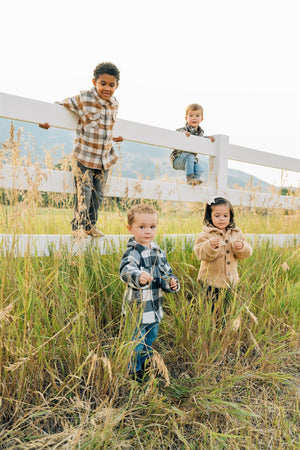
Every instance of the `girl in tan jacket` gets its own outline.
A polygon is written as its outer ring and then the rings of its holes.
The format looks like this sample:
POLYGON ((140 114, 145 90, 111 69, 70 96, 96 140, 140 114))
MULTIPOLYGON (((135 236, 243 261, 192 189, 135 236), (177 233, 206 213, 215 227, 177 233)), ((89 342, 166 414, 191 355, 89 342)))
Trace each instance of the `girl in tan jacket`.
POLYGON ((224 198, 217 197, 206 204, 204 220, 205 225, 202 232, 196 239, 194 250, 197 256, 201 261, 200 269, 198 275, 198 282, 205 287, 205 298, 212 302, 212 311, 221 294, 224 300, 223 305, 223 313, 228 303, 231 288, 235 287, 239 279, 237 268, 237 260, 250 257, 252 253, 252 247, 247 243, 242 231, 234 224, 234 213, 233 208, 230 202, 224 198))

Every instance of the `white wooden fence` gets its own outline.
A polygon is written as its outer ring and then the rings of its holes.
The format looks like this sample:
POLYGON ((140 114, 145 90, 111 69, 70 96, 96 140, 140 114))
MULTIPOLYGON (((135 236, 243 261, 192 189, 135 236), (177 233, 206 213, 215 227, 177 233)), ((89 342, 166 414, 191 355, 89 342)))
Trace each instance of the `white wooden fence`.
MULTIPOLYGON (((283 208, 293 210, 299 209, 300 199, 294 196, 290 197, 256 192, 250 192, 234 189, 228 189, 227 184, 228 161, 232 160, 296 172, 300 172, 300 159, 273 154, 230 144, 228 136, 216 135, 216 140, 213 144, 209 139, 191 136, 189 139, 182 133, 120 119, 118 119, 114 128, 115 137, 120 135, 126 140, 172 149, 177 149, 209 156, 209 170, 207 186, 197 186, 193 187, 186 184, 110 177, 105 195, 110 196, 191 202, 206 202, 210 198, 217 195, 228 198, 233 205, 252 206, 271 208, 283 208)), ((50 126, 72 130, 76 128, 78 117, 59 105, 6 94, 0 92, 0 117, 27 122, 38 123, 48 122, 50 126)), ((29 189, 38 183, 40 191, 67 193, 75 193, 72 173, 53 170, 37 170, 31 167, 15 167, 4 164, 0 169, 0 188, 15 189, 29 189)), ((68 243, 70 250, 78 251, 93 240, 89 239, 80 244, 74 242, 69 236, 13 235, 0 235, 0 242, 3 249, 10 251, 14 248, 18 255, 30 250, 37 255, 49 254, 54 249, 68 243)), ((280 240, 272 235, 264 235, 284 246, 284 244, 299 241, 299 236, 281 235, 280 240)), ((107 242, 116 245, 119 240, 118 236, 108 236, 103 239, 97 240, 102 252, 107 251, 107 242)))

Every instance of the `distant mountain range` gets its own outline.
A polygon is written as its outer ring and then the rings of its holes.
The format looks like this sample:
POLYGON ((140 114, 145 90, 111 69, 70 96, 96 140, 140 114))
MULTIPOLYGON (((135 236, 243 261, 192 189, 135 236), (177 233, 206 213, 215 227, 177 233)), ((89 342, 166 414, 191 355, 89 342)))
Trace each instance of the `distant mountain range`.
MULTIPOLYGON (((113 174, 128 178, 140 178, 154 180, 172 180, 185 178, 183 171, 177 171, 172 168, 169 157, 171 150, 164 148, 135 143, 129 141, 125 141, 118 145, 114 144, 119 157, 118 163, 114 167, 113 174)), ((16 136, 19 129, 21 129, 21 156, 31 156, 33 162, 38 162, 45 167, 46 156, 51 158, 53 162, 53 166, 57 164, 63 156, 69 155, 72 151, 75 132, 55 128, 51 128, 47 130, 41 129, 35 124, 17 121, 13 121, 16 136)), ((261 191, 266 191, 270 189, 271 185, 257 178, 239 170, 229 169, 228 183, 229 187, 237 186, 241 188, 246 188, 251 182, 254 187, 260 186, 261 191)), ((9 138, 10 134, 11 121, 9 120, 0 118, 0 140, 1 146, 9 138)), ((207 179, 208 169, 208 157, 199 155, 199 162, 203 169, 203 178, 207 179)))

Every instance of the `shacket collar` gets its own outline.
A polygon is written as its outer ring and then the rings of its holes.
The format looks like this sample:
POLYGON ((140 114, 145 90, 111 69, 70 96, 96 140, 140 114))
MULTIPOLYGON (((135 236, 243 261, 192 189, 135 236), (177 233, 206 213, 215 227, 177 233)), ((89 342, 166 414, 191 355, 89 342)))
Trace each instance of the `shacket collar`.
POLYGON ((225 235, 230 231, 231 232, 240 232, 240 230, 237 226, 233 228, 229 228, 225 230, 221 230, 218 228, 211 225, 209 226, 205 226, 203 227, 203 231, 209 233, 216 233, 224 236, 225 235))
POLYGON ((108 100, 103 100, 99 95, 95 86, 94 88, 93 86, 92 91, 93 93, 97 102, 101 105, 106 107, 107 105, 112 106, 118 106, 119 104, 115 96, 113 96, 108 100))
POLYGON ((186 121, 186 125, 185 126, 187 130, 188 131, 193 135, 200 135, 204 133, 204 131, 198 124, 198 127, 197 128, 190 126, 186 121))
POLYGON ((160 248, 156 242, 152 241, 151 242, 151 247, 145 246, 141 244, 137 243, 134 237, 135 236, 131 236, 128 241, 127 246, 130 247, 135 247, 136 249, 140 249, 141 251, 145 249, 151 250, 155 250, 160 249, 160 248))

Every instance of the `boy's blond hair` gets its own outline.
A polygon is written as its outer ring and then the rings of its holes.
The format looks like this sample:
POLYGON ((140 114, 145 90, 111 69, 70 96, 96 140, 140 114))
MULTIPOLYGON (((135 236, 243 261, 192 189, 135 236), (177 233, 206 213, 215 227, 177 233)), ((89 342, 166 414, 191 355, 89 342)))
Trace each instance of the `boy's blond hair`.
POLYGON ((127 219, 128 225, 132 225, 135 219, 135 216, 139 214, 150 214, 148 215, 156 214, 157 216, 157 210, 156 212, 155 208, 150 205, 146 204, 136 204, 128 211, 127 215, 127 219))
POLYGON ((200 111, 203 116, 203 107, 200 105, 196 103, 193 103, 189 105, 186 108, 186 116, 187 116, 189 111, 195 111, 200 110, 200 111))

